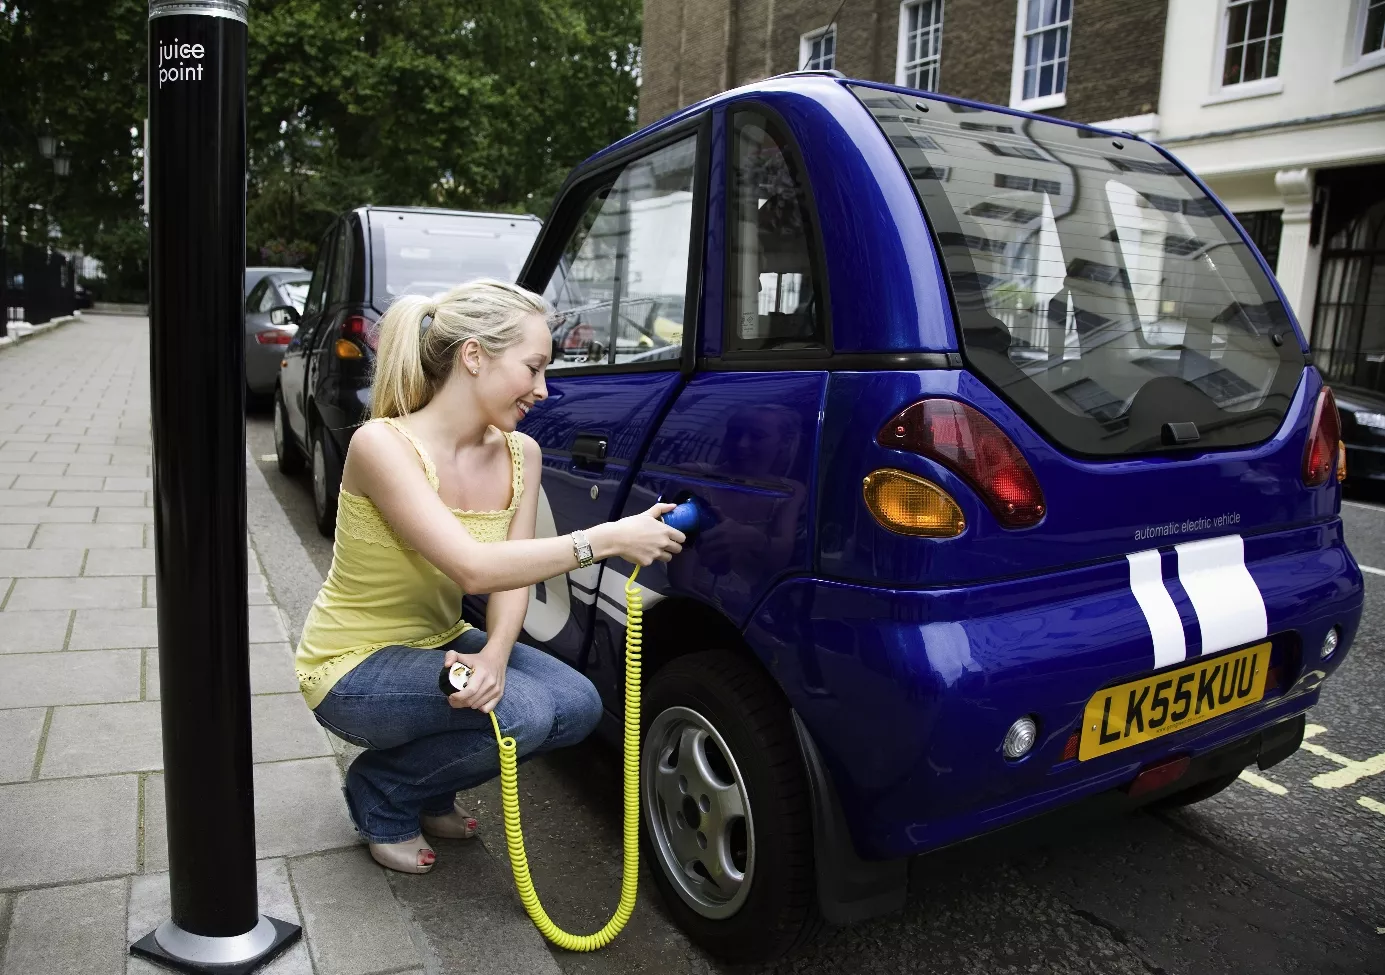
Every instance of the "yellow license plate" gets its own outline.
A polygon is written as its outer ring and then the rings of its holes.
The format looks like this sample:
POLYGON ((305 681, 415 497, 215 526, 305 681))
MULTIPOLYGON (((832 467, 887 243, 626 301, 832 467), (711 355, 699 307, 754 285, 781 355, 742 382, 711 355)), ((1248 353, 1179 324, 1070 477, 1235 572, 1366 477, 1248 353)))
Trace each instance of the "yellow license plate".
POLYGON ((1269 642, 1214 657, 1181 668, 1101 690, 1086 705, 1080 741, 1079 760, 1083 761, 1129 747, 1195 725, 1260 700, 1264 692, 1271 648, 1269 642))

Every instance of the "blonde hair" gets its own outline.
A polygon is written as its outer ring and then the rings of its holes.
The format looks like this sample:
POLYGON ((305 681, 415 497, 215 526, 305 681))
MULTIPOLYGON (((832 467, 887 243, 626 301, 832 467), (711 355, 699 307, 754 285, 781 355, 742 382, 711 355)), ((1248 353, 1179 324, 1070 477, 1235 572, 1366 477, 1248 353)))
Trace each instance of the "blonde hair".
POLYGON ((474 337, 488 357, 497 357, 523 338, 522 321, 533 314, 549 317, 552 311, 544 297, 505 281, 483 278, 464 283, 439 296, 402 295, 393 302, 380 321, 377 354, 372 380, 371 418, 394 417, 408 414, 425 406, 448 379, 456 365, 462 343, 474 337))

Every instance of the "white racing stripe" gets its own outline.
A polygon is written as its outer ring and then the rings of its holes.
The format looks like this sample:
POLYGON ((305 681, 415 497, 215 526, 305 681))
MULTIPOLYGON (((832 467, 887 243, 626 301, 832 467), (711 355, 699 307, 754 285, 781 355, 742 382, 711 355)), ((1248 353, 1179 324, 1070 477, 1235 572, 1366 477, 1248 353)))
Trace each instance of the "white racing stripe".
POLYGON ((1176 545, 1179 578, 1196 612, 1202 636, 1201 654, 1207 654, 1243 645, 1267 636, 1267 619, 1263 597, 1244 563, 1244 542, 1240 535, 1232 535, 1176 545))
POLYGON ((1156 549, 1128 554, 1131 589, 1144 614, 1153 639, 1155 669, 1186 659, 1186 644, 1183 625, 1177 609, 1163 581, 1160 552, 1156 549))

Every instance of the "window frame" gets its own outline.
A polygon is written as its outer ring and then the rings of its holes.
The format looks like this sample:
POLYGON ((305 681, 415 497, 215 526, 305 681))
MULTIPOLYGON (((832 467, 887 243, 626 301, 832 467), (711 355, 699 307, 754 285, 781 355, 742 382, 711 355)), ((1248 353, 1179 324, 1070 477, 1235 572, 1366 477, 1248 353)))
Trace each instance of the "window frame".
POLYGON ((618 178, 621 171, 640 159, 691 136, 696 138, 688 265, 685 290, 683 343, 680 358, 644 362, 602 363, 564 367, 547 374, 549 379, 586 375, 676 371, 691 375, 695 365, 701 333, 702 288, 706 249, 707 202, 712 128, 711 111, 704 111, 618 149, 572 171, 557 192, 550 214, 517 279, 518 285, 543 295, 593 192, 618 178))
POLYGON ((1064 60, 1066 65, 1063 91, 1027 99, 1023 98, 1023 89, 1025 66, 1026 30, 1025 23, 1028 4, 1037 0, 1017 0, 1016 5, 1010 100, 1010 107, 1024 111, 1037 112, 1066 106, 1066 91, 1070 76, 1072 47, 1073 43, 1076 0, 1072 0, 1067 20, 1043 29, 1050 30, 1066 25, 1068 30, 1067 53, 1064 60))
POLYGON ((835 347, 832 323, 830 287, 827 273, 822 225, 805 159, 798 141, 781 113, 765 102, 753 98, 729 104, 723 118, 726 153, 724 169, 722 224, 723 258, 722 333, 719 361, 727 363, 757 363, 805 361, 809 362, 832 358, 835 347), (736 199, 733 190, 735 171, 731 138, 736 114, 747 111, 758 113, 767 120, 769 133, 781 142, 782 150, 802 178, 809 228, 808 241, 810 266, 818 286, 818 320, 823 338, 823 349, 749 350, 732 349, 736 317, 732 310, 733 290, 731 283, 735 264, 730 229, 735 218, 736 199))
POLYGON ((818 70, 835 70, 838 38, 835 20, 824 26, 805 33, 800 36, 798 67, 799 71, 818 70), (820 65, 812 68, 808 67, 812 45, 814 41, 827 38, 829 35, 832 39, 832 63, 827 65, 820 65))
POLYGON ((260 306, 263 302, 265 292, 268 288, 268 274, 255 284, 246 298, 245 310, 247 314, 256 314, 260 312, 260 306))
POLYGON ((1334 82, 1385 66, 1385 48, 1362 54, 1369 9, 1373 0, 1353 0, 1351 15, 1351 28, 1348 38, 1349 46, 1346 52, 1344 67, 1334 78, 1334 82))
POLYGON ((1287 0, 1273 0, 1284 5, 1286 21, 1285 28, 1281 33, 1280 61, 1277 74, 1272 77, 1265 77, 1248 82, 1244 81, 1229 85, 1223 84, 1225 60, 1229 37, 1228 33, 1231 7, 1236 0, 1220 0, 1216 39, 1211 67, 1210 96, 1201 103, 1206 106, 1252 98, 1276 95, 1284 91, 1283 70, 1287 39, 1290 35, 1287 29, 1287 0))
POLYGON ((941 54, 942 38, 945 22, 945 0, 901 0, 899 7, 895 84, 912 90, 937 91, 941 80, 941 54), (916 62, 919 68, 930 63, 934 64, 934 88, 915 88, 907 83, 911 63, 907 61, 909 32, 908 17, 910 8, 921 7, 925 4, 936 4, 938 42, 935 56, 916 62))

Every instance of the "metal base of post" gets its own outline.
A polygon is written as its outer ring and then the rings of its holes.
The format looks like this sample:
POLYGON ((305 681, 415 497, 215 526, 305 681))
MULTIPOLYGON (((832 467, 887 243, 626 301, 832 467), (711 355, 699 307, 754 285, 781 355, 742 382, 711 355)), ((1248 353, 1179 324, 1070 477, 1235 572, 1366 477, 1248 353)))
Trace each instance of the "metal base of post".
POLYGON ((206 972, 221 975, 248 975, 280 954, 301 936, 301 926, 260 915, 257 925, 251 931, 241 935, 228 937, 208 937, 193 934, 182 929, 170 919, 132 945, 129 952, 134 955, 179 972, 201 975, 206 972))

